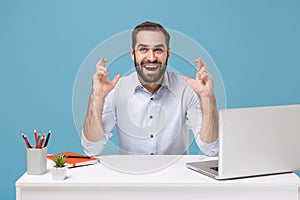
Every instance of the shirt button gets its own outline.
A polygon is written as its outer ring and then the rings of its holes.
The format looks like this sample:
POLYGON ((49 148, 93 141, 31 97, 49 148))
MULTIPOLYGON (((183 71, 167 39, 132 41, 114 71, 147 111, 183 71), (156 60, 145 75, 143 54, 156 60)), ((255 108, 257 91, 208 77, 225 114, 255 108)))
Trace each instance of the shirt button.
POLYGON ((153 97, 151 97, 150 100, 153 100, 153 97))
POLYGON ((148 117, 151 119, 154 117, 151 115, 148 117))
POLYGON ((150 138, 153 138, 154 137, 152 133, 150 136, 150 138))

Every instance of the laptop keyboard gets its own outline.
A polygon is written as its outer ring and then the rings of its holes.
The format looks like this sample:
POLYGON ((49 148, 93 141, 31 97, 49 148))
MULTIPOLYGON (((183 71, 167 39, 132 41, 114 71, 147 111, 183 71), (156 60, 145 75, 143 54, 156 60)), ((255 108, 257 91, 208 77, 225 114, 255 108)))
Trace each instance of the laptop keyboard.
POLYGON ((210 169, 211 169, 218 172, 218 167, 210 167, 210 169))

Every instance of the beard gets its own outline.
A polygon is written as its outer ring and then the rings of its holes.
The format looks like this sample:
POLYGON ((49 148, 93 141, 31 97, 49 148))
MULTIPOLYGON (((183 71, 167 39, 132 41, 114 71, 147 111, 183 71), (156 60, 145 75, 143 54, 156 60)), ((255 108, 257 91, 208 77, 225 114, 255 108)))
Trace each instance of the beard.
POLYGON ((158 82, 163 76, 166 70, 167 66, 168 58, 166 59, 165 63, 164 63, 157 61, 151 62, 147 60, 143 61, 139 64, 136 62, 136 58, 134 53, 134 62, 137 73, 140 78, 146 83, 153 83, 151 84, 158 82), (158 73, 152 74, 147 73, 146 71, 156 70, 157 69, 158 69, 158 73))

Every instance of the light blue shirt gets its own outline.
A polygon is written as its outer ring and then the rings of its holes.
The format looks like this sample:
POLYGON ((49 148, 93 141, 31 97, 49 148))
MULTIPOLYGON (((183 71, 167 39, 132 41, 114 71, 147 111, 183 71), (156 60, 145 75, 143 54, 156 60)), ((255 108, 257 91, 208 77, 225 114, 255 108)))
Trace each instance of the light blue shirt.
POLYGON ((112 130, 116 124, 119 140, 120 154, 178 154, 176 155, 188 154, 189 148, 189 141, 188 137, 189 130, 192 130, 196 142, 203 153, 210 156, 215 156, 218 152, 218 141, 207 144, 200 140, 200 132, 202 121, 201 105, 199 97, 180 75, 170 72, 166 72, 161 87, 153 94, 147 91, 141 84, 138 79, 136 72, 121 78, 115 87, 105 98, 102 115, 102 119, 104 130, 104 137, 100 141, 94 142, 87 140, 82 133, 82 145, 85 152, 89 155, 99 155, 112 135, 112 130))

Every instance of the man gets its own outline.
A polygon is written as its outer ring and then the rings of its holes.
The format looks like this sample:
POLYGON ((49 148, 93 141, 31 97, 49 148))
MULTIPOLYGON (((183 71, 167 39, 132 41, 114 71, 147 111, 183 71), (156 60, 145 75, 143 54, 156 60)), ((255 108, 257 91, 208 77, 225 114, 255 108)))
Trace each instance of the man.
POLYGON ((90 96, 89 105, 83 129, 82 144, 84 151, 89 155, 98 155, 106 145, 108 140, 112 135, 112 130, 116 124, 119 138, 120 154, 187 154, 189 145, 188 140, 188 131, 192 129, 197 144, 204 154, 211 156, 217 154, 218 150, 218 120, 215 97, 213 93, 213 84, 212 77, 207 70, 204 62, 199 58, 195 60, 197 66, 196 79, 193 80, 188 77, 183 77, 174 73, 166 71, 168 61, 170 57, 170 50, 169 46, 170 36, 168 32, 159 24, 150 22, 145 22, 135 27, 132 33, 132 47, 130 50, 131 57, 135 64, 136 72, 121 78, 117 74, 111 82, 108 78, 108 71, 104 64, 108 61, 103 57, 96 65, 96 71, 93 77, 93 90, 90 96))

